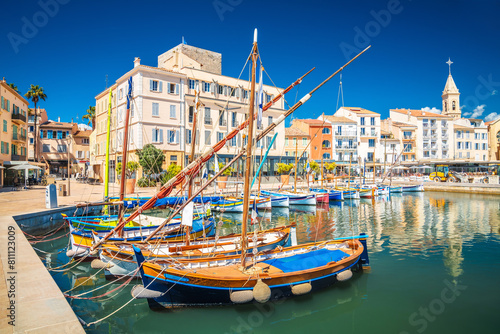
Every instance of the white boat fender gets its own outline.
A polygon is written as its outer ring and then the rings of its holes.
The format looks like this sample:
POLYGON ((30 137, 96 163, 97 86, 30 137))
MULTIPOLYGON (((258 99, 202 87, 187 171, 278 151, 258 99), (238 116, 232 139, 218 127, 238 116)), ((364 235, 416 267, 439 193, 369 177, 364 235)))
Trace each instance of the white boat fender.
POLYGON ((141 299, 148 298, 148 299, 161 297, 163 294, 162 292, 153 290, 145 289, 143 285, 135 285, 131 290, 131 295, 136 299, 141 299))
POLYGON ((271 290, 268 285, 264 283, 260 278, 257 282, 253 289, 253 296, 256 301, 260 303, 264 303, 268 301, 270 299, 271 295, 271 290))
POLYGON ((230 299, 233 303, 238 304, 247 303, 253 300, 254 296, 253 295, 253 291, 251 290, 242 290, 244 291, 239 291, 231 292, 230 295, 230 299))
POLYGON ((84 248, 78 248, 76 251, 72 249, 67 251, 66 254, 66 256, 71 257, 71 258, 77 255, 81 255, 85 253, 86 251, 86 249, 84 248))
POLYGON ((309 293, 312 289, 312 285, 309 283, 302 283, 304 284, 300 284, 292 286, 292 294, 297 295, 303 295, 309 293))
POLYGON ((93 259, 91 263, 91 268, 94 269, 110 268, 114 265, 113 264, 109 263, 106 263, 99 259, 93 259))
POLYGON ((353 275, 352 271, 349 269, 346 270, 341 272, 337 274, 337 280, 340 281, 346 281, 350 279, 353 275))

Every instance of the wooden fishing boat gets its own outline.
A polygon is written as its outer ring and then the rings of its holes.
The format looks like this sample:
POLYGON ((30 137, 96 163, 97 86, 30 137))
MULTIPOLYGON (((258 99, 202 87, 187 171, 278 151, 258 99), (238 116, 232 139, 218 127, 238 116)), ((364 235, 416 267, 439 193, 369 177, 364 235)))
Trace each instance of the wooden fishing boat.
POLYGON ((360 198, 371 198, 375 196, 375 194, 376 190, 371 188, 367 189, 358 189, 360 198))
MULTIPOLYGON (((67 252, 68 257, 76 258, 83 257, 90 259, 97 257, 97 254, 93 255, 90 251, 94 241, 94 234, 98 238, 102 238, 111 232, 109 230, 91 231, 80 228, 75 228, 74 220, 70 225, 70 248, 67 252)), ((121 237, 116 232, 108 241, 122 242, 125 240, 128 242, 140 242, 144 240, 156 230, 158 226, 140 227, 136 227, 124 228, 121 237)), ((205 222, 203 217, 193 221, 195 227, 189 237, 193 240, 201 237, 213 234, 215 225, 213 218, 208 218, 205 222)), ((180 231, 180 221, 176 221, 165 226, 160 232, 165 235, 154 238, 159 239, 166 240, 170 242, 177 241, 183 241, 186 237, 185 233, 180 231)), ((82 222, 78 224, 87 227, 92 224, 82 222)))
POLYGON ((212 209, 215 211, 224 212, 235 212, 239 213, 243 212, 243 200, 241 199, 227 199, 223 198, 225 199, 213 201, 210 205, 212 209))
POLYGON ((281 198, 282 197, 287 197, 289 200, 289 204, 292 205, 316 205, 316 196, 314 193, 310 193, 302 194, 304 193, 282 192, 278 192, 266 191, 262 190, 261 192, 263 195, 273 197, 271 198, 277 197, 281 198))
POLYGON ((284 208, 282 207, 288 208, 289 206, 289 198, 285 196, 281 197, 270 197, 271 199, 271 203, 272 207, 277 207, 284 208))
MULTIPOLYGON (((210 258, 217 261, 238 259, 241 252, 241 234, 233 234, 216 238, 205 238, 193 241, 187 246, 181 242, 162 242, 149 245, 147 244, 135 244, 142 251, 144 256, 149 259, 180 262, 185 263, 201 258, 210 258)), ((134 252, 130 243, 106 243, 99 254, 100 259, 103 263, 102 267, 106 268, 106 274, 107 278, 126 276, 130 276, 138 266, 135 257, 134 252)), ((256 248, 259 253, 271 251, 277 247, 282 247, 288 242, 291 230, 296 225, 283 226, 259 232, 252 236, 248 237, 248 241, 249 247, 256 248)), ((137 271, 134 275, 138 276, 137 271)))
POLYGON ((203 258, 186 263, 156 262, 145 261, 140 248, 134 247, 143 286, 137 286, 132 289, 132 295, 137 298, 147 298, 150 308, 164 307, 173 308, 192 306, 230 305, 257 302, 262 303, 273 300, 304 294, 330 286, 337 282, 350 279, 353 269, 357 270, 369 265, 369 261, 365 238, 360 240, 341 240, 311 243, 282 249, 255 256, 248 266, 242 267, 238 260, 226 259, 222 260, 203 258))
POLYGON ((405 192, 422 192, 424 191, 424 187, 423 184, 419 184, 421 185, 402 186, 402 191, 405 192))
POLYGON ((328 194, 329 199, 330 201, 339 200, 344 200, 343 191, 336 190, 330 189, 310 188, 310 192, 311 191, 317 194, 328 194))
POLYGON ((360 192, 357 190, 349 190, 343 189, 345 190, 341 190, 343 195, 343 198, 346 199, 359 199, 360 197, 360 192))
POLYGON ((400 186, 391 186, 389 187, 389 191, 392 195, 392 193, 401 193, 403 192, 403 188, 400 186))

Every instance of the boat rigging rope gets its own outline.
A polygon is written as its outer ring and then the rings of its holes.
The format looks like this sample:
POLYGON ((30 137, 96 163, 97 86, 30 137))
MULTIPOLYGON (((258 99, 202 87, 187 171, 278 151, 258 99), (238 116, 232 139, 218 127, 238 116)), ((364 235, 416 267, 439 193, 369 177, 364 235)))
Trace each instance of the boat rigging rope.
POLYGON ((29 243, 33 245, 36 244, 43 242, 53 241, 64 237, 67 236, 70 232, 69 230, 68 232, 60 236, 50 239, 46 239, 35 241, 29 241, 29 243))
MULTIPOLYGON (((98 296, 88 297, 78 297, 78 296, 86 294, 87 292, 79 295, 73 296, 63 293, 66 298, 74 299, 91 300, 100 298, 106 296, 128 284, 131 280, 135 278, 135 274, 140 270, 139 266, 130 277, 123 283, 119 286, 103 294, 98 296)), ((105 286, 115 282, 116 280, 105 285, 105 286)), ((102 288, 100 287, 96 289, 95 290, 102 288)))

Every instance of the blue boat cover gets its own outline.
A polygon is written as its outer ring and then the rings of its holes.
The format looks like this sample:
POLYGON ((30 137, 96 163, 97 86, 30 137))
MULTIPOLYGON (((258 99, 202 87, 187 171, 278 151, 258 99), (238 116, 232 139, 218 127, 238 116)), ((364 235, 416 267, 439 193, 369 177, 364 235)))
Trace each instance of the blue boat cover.
POLYGON ((281 270, 286 273, 305 270, 323 266, 331 262, 337 262, 349 256, 349 255, 340 250, 333 250, 322 249, 314 251, 283 258, 273 259, 264 261, 262 262, 273 266, 281 270))
MULTIPOLYGON (((164 197, 166 198, 157 199, 153 207, 168 205, 172 206, 173 205, 178 205, 184 203, 187 199, 187 197, 164 197)), ((138 199, 128 199, 124 200, 124 206, 127 208, 133 208, 137 206, 141 206, 151 198, 140 198, 138 199)), ((193 199, 193 202, 198 203, 205 203, 210 202, 216 200, 220 200, 224 198, 221 196, 206 196, 202 197, 198 196, 193 199)))

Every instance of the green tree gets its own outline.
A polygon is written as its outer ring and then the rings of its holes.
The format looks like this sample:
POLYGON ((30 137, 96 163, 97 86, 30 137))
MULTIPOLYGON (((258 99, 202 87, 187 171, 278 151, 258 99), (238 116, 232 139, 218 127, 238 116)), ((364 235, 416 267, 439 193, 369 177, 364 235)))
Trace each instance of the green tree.
POLYGON ((139 163, 142 167, 145 174, 149 176, 152 174, 159 174, 162 170, 162 165, 165 160, 165 156, 163 151, 157 148, 152 144, 147 144, 142 149, 137 151, 136 153, 139 159, 139 163))
POLYGON ((174 164, 170 164, 168 168, 167 169, 167 173, 162 176, 162 183, 164 184, 174 177, 175 176, 182 170, 181 166, 174 164))
POLYGON ((283 175, 287 174, 292 170, 294 166, 292 163, 288 164, 284 163, 279 163, 278 162, 277 167, 278 165, 277 172, 279 175, 283 175))
POLYGON ((18 93, 20 94, 20 93, 17 87, 14 83, 9 83, 11 84, 7 84, 18 93))
POLYGON ((95 106, 89 106, 89 107, 86 111, 86 113, 83 117, 82 115, 82 119, 87 119, 87 124, 92 126, 92 130, 96 129, 95 128, 95 116, 96 118, 95 106))
POLYGON ((31 85, 30 90, 24 95, 29 99, 31 99, 34 104, 34 113, 33 111, 34 117, 34 160, 38 162, 37 145, 38 138, 37 129, 37 105, 40 100, 46 101, 47 96, 44 92, 44 91, 43 87, 39 87, 39 85, 31 85))
MULTIPOLYGON (((134 161, 128 161, 127 164, 125 171, 125 175, 127 179, 133 178, 132 177, 133 173, 137 171, 140 166, 139 163, 138 163, 134 161)), ((116 167, 116 172, 119 174, 117 175, 121 175, 122 169, 122 162, 119 162, 116 167)))
POLYGON ((316 174, 319 173, 320 173, 320 167, 318 163, 316 161, 312 160, 309 162, 311 171, 315 172, 316 174))
POLYGON ((324 165, 325 169, 329 172, 332 172, 336 167, 336 163, 334 162, 330 162, 332 163, 325 163, 324 165))
MULTIPOLYGON (((229 176, 236 170, 233 167, 229 167, 221 174, 225 176, 229 176)), ((222 170, 223 167, 225 167, 225 164, 221 162, 218 163, 219 169, 220 170, 222 170)))

